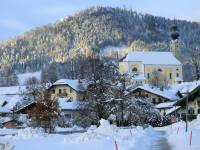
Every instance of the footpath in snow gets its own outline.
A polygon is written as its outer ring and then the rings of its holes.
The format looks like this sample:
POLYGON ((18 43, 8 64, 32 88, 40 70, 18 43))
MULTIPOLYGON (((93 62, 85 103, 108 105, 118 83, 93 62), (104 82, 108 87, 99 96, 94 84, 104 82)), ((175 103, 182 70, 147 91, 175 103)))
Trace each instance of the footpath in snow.
POLYGON ((157 139, 152 145, 151 149, 154 150, 172 150, 172 149, 166 137, 166 132, 161 130, 159 131, 157 131, 157 139))
POLYGON ((166 137, 168 141, 172 148, 172 150, 200 150, 200 114, 195 121, 194 119, 192 122, 189 122, 188 132, 185 131, 185 126, 186 126, 185 122, 182 121, 168 126, 166 127, 158 128, 155 130, 165 131, 166 133, 166 137))

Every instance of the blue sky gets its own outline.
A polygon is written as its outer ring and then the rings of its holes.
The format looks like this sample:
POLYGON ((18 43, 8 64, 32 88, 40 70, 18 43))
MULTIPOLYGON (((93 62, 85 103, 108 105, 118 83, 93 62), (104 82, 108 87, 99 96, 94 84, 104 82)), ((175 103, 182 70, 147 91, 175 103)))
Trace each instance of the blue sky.
POLYGON ((191 21, 196 21, 200 22, 200 0, 1 0, 0 11, 0 40, 4 40, 14 36, 22 34, 22 33, 31 29, 37 27, 50 23, 54 23, 57 20, 63 17, 68 15, 72 15, 81 9, 87 8, 93 6, 99 5, 103 6, 124 7, 130 8, 139 12, 152 14, 157 16, 161 16, 169 18, 185 19, 191 21))

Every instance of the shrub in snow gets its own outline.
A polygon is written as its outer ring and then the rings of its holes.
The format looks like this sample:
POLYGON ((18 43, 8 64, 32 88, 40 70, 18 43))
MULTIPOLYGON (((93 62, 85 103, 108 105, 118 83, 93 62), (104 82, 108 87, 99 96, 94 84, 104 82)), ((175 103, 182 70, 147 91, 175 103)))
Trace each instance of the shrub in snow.
POLYGON ((7 143, 3 144, 5 143, 0 143, 0 150, 13 150, 15 148, 9 143, 7 143))
POLYGON ((45 131, 41 128, 33 128, 35 129, 31 128, 24 128, 26 129, 22 129, 17 132, 16 136, 14 136, 14 138, 19 139, 30 139, 36 137, 41 137, 45 135, 44 132, 45 131))

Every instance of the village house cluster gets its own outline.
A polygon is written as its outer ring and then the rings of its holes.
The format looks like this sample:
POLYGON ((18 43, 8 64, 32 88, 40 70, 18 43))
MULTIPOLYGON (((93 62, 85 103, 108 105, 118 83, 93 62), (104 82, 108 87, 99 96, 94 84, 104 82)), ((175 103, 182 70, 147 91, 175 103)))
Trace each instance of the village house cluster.
MULTIPOLYGON (((191 120, 195 118, 200 112, 200 81, 188 82, 183 82, 182 67, 182 63, 176 58, 175 53, 169 52, 148 52, 138 51, 136 52, 129 52, 124 58, 120 60, 119 65, 119 70, 122 75, 127 74, 131 74, 134 82, 130 83, 135 85, 134 88, 128 90, 126 94, 127 98, 134 99, 140 97, 146 97, 156 106, 154 107, 160 111, 161 116, 170 116, 174 122, 178 119, 185 119, 186 111, 186 100, 188 100, 188 115, 191 120), (156 87, 151 85, 153 75, 156 73, 158 73, 167 88, 160 87, 156 87)), ((87 80, 73 79, 60 79, 51 85, 48 89, 52 99, 58 100, 60 110, 61 110, 67 123, 73 126, 73 120, 78 110, 78 103, 85 100, 87 92, 87 88, 89 84, 87 80)), ((10 128, 20 124, 19 120, 12 119, 17 114, 26 114, 27 110, 34 106, 35 102, 31 102, 18 109, 14 111, 15 104, 22 98, 22 91, 26 90, 25 86, 17 86, 13 87, 0 87, 0 126, 10 128)), ((129 83, 129 80, 125 81, 129 83)))

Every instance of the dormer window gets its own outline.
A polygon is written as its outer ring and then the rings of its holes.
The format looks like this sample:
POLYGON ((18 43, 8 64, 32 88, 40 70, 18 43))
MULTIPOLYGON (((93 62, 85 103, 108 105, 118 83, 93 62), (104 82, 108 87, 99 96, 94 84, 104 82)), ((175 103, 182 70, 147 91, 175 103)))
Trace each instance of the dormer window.
POLYGON ((138 70, 135 66, 132 70, 132 72, 137 72, 138 70))

